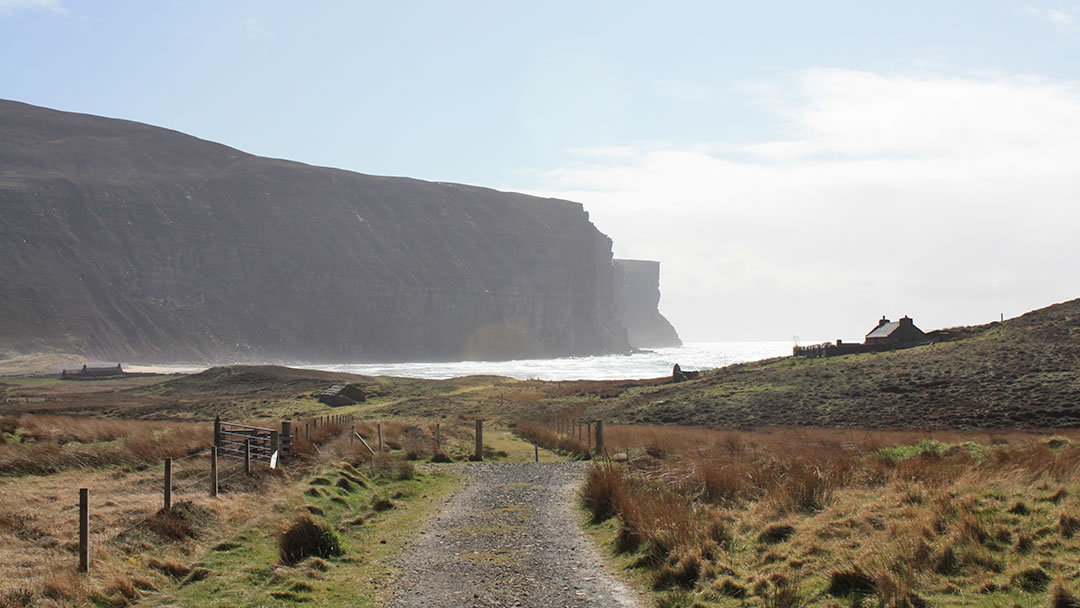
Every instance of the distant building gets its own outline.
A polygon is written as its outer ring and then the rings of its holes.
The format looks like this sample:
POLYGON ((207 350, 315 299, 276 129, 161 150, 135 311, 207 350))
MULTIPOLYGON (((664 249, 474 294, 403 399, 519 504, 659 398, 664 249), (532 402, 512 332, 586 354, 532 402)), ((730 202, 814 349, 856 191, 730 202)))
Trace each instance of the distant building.
POLYGON ((366 395, 358 385, 354 384, 335 384, 325 389, 318 395, 317 400, 332 407, 338 407, 352 405, 358 402, 362 402, 366 400, 366 395))
POLYGON ((865 344, 898 347, 914 345, 924 342, 927 338, 926 334, 913 324, 913 320, 907 316, 902 317, 899 321, 892 322, 883 316, 876 327, 865 338, 865 344))
POLYGON ((834 343, 828 343, 805 346, 794 346, 793 351, 793 356, 814 357, 826 357, 867 352, 878 352, 910 347, 928 343, 932 341, 925 333, 915 326, 912 319, 906 316, 895 322, 891 321, 883 316, 879 321, 876 327, 867 334, 863 344, 849 343, 838 340, 834 343))
POLYGON ((120 376, 124 374, 121 365, 100 367, 88 367, 85 363, 81 369, 68 369, 62 370, 61 379, 77 379, 100 378, 116 376, 120 376))

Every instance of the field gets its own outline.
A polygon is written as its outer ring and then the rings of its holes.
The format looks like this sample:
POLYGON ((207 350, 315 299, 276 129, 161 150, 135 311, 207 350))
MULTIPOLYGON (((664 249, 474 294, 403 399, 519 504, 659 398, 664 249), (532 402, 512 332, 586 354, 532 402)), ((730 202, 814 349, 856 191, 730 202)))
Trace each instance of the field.
POLYGON ((376 605, 392 571, 385 564, 460 480, 416 465, 433 457, 435 425, 439 424, 445 453, 460 462, 472 451, 472 420, 484 418, 486 458, 531 461, 535 441, 544 460, 591 457, 589 441, 555 426, 605 420, 605 453, 591 467, 581 498, 589 528, 625 574, 652 592, 658 606, 1074 606, 1080 582, 1080 301, 1072 301, 992 325, 953 330, 949 341, 902 351, 810 360, 786 358, 703 371, 694 379, 550 382, 479 376, 437 381, 371 377, 268 366, 218 367, 198 374, 71 382, 44 376, 0 377, 0 605, 251 605, 300 603, 376 605), (328 415, 347 415, 372 442, 381 423, 388 454, 375 457, 350 438, 354 424, 321 426, 283 471, 236 476, 231 463, 221 496, 212 500, 205 491, 212 418, 270 426, 328 415), (92 490, 94 566, 89 576, 77 576, 76 499, 80 486, 92 490), (290 527, 318 539, 329 529, 335 550, 291 563, 279 546, 290 527), (338 381, 360 384, 368 400, 335 409, 316 401, 317 392, 338 381), (178 461, 174 513, 162 511, 162 459, 178 461))
MULTIPOLYGON (((581 497, 592 531, 609 547, 623 571, 655 591, 659 606, 711 607, 726 606, 1073 606, 1080 574, 1080 433, 936 433, 825 430, 717 431, 688 427, 632 425, 605 428, 605 445, 623 461, 599 460, 592 465, 581 497)), ((530 435, 552 443, 556 435, 533 430, 530 435)), ((563 435, 564 449, 576 440, 563 435)))
MULTIPOLYGON (((220 496, 209 497, 209 459, 205 448, 212 442, 210 423, 153 422, 112 418, 24 415, 0 418, 0 606, 125 606, 130 604, 251 606, 319 600, 319 605, 379 606, 380 589, 390 577, 389 560, 459 482, 454 473, 420 470, 419 463, 434 457, 433 427, 390 421, 381 423, 387 453, 376 456, 348 436, 354 428, 375 445, 375 423, 324 424, 306 440, 296 441, 297 456, 276 472, 256 463, 252 476, 244 476, 241 462, 222 460, 220 496), (291 563, 280 553, 283 533, 305 516, 329 532, 342 554, 315 554, 291 563), (90 488, 92 566, 89 575, 78 575, 78 488, 90 488), (163 511, 163 458, 174 458, 172 510, 163 511)), ((534 449, 504 432, 490 431, 484 445, 488 460, 532 460, 534 449)), ((442 451, 458 461, 473 449, 471 426, 441 424, 442 451)))

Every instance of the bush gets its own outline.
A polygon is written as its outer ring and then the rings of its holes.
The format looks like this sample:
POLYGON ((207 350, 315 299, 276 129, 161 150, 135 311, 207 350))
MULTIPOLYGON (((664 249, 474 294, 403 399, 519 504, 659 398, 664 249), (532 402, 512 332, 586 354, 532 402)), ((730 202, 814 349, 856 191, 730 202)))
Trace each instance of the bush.
POLYGON ((343 552, 340 542, 333 530, 316 522, 308 514, 302 514, 297 516, 290 526, 281 533, 279 539, 279 556, 282 563, 288 565, 294 565, 310 556, 325 557, 333 557, 340 556, 343 552))
POLYGON ((582 502, 584 506, 591 514, 593 523, 603 522, 617 514, 620 502, 625 499, 626 483, 620 472, 615 466, 608 464, 596 464, 588 468, 585 483, 582 490, 582 502))

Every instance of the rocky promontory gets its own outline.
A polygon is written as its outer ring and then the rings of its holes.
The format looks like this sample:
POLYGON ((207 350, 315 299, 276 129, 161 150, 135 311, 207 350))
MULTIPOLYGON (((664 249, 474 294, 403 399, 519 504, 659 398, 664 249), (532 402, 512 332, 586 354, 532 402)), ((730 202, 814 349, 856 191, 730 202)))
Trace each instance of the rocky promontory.
POLYGON ((200 361, 279 359, 319 361, 497 359, 625 352, 630 346, 617 313, 610 239, 597 230, 580 204, 462 185, 368 175, 260 157, 170 130, 127 121, 51 110, 11 101, 0 101, 0 350, 8 352, 72 352, 107 360, 200 361))
POLYGON ((659 311, 660 291, 660 263, 656 261, 644 260, 614 259, 617 308, 621 323, 626 327, 629 341, 634 348, 651 348, 681 346, 682 342, 673 326, 659 311))

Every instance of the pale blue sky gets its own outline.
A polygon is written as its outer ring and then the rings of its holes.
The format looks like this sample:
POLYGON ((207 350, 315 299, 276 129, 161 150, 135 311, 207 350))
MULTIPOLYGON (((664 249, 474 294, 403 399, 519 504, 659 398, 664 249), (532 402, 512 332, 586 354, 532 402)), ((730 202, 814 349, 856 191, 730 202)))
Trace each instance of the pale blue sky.
POLYGON ((1077 225, 1078 170, 1059 160, 1080 158, 1080 2, 530 2, 204 2, 0 0, 0 97, 60 109, 124 118, 164 126, 256 153, 363 172, 467 183, 571 198, 584 203, 621 256, 659 259, 664 265, 664 310, 688 340, 860 338, 880 315, 912 315, 926 329, 1008 316, 1080 294, 1071 267, 1080 252, 1066 226, 1077 225), (868 226, 891 226, 899 216, 904 233, 865 237, 868 226), (842 236, 809 248, 798 241, 842 236), (1028 227, 1023 220, 1037 212, 1042 222, 1028 227))

